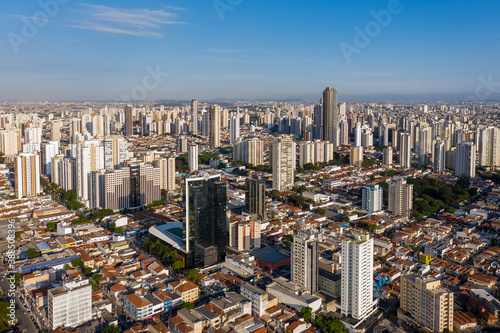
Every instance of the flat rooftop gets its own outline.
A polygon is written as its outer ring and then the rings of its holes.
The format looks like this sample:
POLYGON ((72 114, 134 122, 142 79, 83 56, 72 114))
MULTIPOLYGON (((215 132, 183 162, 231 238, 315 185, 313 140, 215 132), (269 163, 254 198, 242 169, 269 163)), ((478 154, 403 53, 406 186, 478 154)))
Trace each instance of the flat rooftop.
POLYGON ((265 262, 274 263, 278 262, 285 259, 289 258, 289 257, 281 253, 277 250, 273 248, 269 247, 264 248, 260 249, 252 253, 256 258, 265 262))

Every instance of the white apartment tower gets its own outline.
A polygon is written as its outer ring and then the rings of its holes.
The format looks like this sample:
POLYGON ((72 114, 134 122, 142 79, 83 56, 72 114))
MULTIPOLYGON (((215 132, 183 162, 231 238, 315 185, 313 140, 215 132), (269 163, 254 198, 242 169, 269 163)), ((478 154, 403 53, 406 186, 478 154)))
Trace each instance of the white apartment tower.
POLYGON ((56 156, 58 154, 59 148, 59 142, 57 141, 50 141, 50 142, 44 145, 43 164, 44 166, 43 171, 45 175, 50 176, 51 176, 52 172, 52 158, 56 156))
POLYGON ((391 147, 386 147, 383 151, 383 164, 384 166, 388 166, 392 165, 393 161, 393 148, 391 147))
POLYGON ((188 147, 188 164, 189 170, 190 172, 197 171, 198 169, 198 146, 195 144, 190 144, 188 147))
POLYGON ((363 320, 371 314, 375 306, 373 299, 373 239, 367 234, 360 234, 352 232, 352 238, 342 240, 342 261, 341 284, 341 311, 342 315, 349 316, 358 320, 363 320))
POLYGON ((445 147, 444 143, 440 141, 436 141, 434 145, 434 152, 433 171, 436 173, 441 173, 444 171, 445 167, 445 147))
POLYGON ((21 153, 16 157, 15 168, 15 187, 17 198, 19 199, 25 196, 35 196, 41 193, 40 182, 40 177, 41 173, 39 155, 34 153, 21 153))
POLYGON ((237 116, 232 116, 230 119, 230 144, 233 145, 240 136, 240 119, 239 115, 235 115, 237 116))
POLYGON ((485 166, 489 167, 500 166, 500 129, 496 127, 489 127, 482 130, 480 135, 479 150, 480 162, 481 166, 485 166))
POLYGON ((400 280, 401 293, 400 296, 400 307, 409 312, 417 323, 423 326, 433 332, 443 332, 444 330, 453 331, 454 298, 453 293, 447 290, 441 286, 441 281, 433 277, 423 277, 416 275, 403 275, 400 280))
POLYGON ((92 289, 89 280, 75 280, 77 281, 64 282, 62 287, 53 288, 48 290, 48 318, 50 331, 58 327, 76 327, 92 319, 92 289))
POLYGON ((401 133, 400 134, 400 140, 399 159, 400 159, 399 163, 402 168, 410 168, 411 166, 411 136, 409 133, 403 132, 401 133))
POLYGON ((406 179, 402 178, 395 178, 389 182, 388 187, 388 209, 392 214, 396 215, 409 216, 413 207, 413 185, 406 183, 406 179))
POLYGON ((471 142, 464 142, 458 144, 455 151, 455 176, 460 177, 464 176, 468 178, 474 178, 476 171, 476 145, 471 142))
POLYGON ((291 136, 284 135, 280 135, 273 140, 271 146, 271 162, 273 178, 273 189, 280 191, 285 190, 293 186, 296 164, 296 144, 291 136))
POLYGON ((367 185, 362 188, 362 209, 371 212, 378 212, 382 210, 383 202, 383 188, 378 185, 367 185))
POLYGON ((198 108, 199 104, 198 101, 193 99, 191 103, 191 130, 192 134, 197 135, 198 133, 198 108))
POLYGON ((167 191, 171 191, 175 190, 175 157, 170 157, 166 158, 156 159, 153 163, 154 166, 160 169, 160 189, 166 189, 167 191))
POLYGON ((241 141, 241 139, 236 140, 233 147, 233 160, 254 165, 254 166, 263 165, 264 163, 264 147, 263 142, 256 138, 252 138, 241 141))

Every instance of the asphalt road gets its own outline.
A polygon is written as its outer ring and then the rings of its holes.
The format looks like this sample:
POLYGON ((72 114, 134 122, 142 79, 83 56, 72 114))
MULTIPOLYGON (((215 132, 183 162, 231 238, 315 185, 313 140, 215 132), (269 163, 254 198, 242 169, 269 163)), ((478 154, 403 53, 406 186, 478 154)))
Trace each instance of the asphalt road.
MULTIPOLYGON (((16 305, 16 310, 18 321, 19 326, 23 329, 23 332, 27 333, 42 332, 34 325, 34 319, 32 318, 31 311, 26 309, 23 305, 18 296, 19 292, 16 291, 16 297, 15 295, 16 305), (23 313, 23 315, 19 315, 18 311, 23 313)), ((5 295, 7 295, 10 287, 8 282, 6 278, 3 278, 3 281, 0 280, 0 287, 5 295)), ((0 271, 2 271, 0 275, 3 277, 4 275, 3 266, 0 271)))

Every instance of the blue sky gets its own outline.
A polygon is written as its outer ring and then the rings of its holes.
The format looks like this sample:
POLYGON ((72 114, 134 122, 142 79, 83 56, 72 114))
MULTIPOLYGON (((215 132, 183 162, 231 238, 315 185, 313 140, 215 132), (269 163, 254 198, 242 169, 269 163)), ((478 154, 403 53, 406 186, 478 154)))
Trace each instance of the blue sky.
POLYGON ((492 76, 494 82, 500 82, 500 25, 498 21, 499 1, 425 0, 354 0, 350 1, 324 0, 296 1, 243 0, 105 1, 46 0, 36 1, 0 1, 0 100, 118 100, 136 96, 148 99, 202 99, 229 98, 254 99, 319 99, 325 86, 333 86, 339 89, 339 96, 366 98, 387 94, 429 96, 472 95, 480 82, 478 78, 492 76), (356 43, 357 30, 367 34, 370 42, 356 43), (382 24, 376 22, 373 14, 382 12, 390 14, 382 24), (149 71, 158 69, 163 73, 157 80, 147 77, 149 71), (348 59, 340 46, 357 49, 348 59), (52 3, 48 10, 39 3, 52 3), (27 29, 38 24, 35 31, 27 29))

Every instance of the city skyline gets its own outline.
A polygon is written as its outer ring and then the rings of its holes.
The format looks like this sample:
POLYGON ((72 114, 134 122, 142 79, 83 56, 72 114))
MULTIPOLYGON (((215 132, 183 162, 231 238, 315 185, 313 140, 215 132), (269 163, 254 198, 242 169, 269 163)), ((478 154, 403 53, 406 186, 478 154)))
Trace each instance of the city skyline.
POLYGON ((74 101, 93 100, 122 102, 169 99, 180 100, 246 99, 319 100, 318 91, 332 85, 342 94, 341 100, 448 101, 500 101, 500 78, 497 67, 498 33, 493 14, 498 8, 498 3, 487 1, 472 6, 449 1, 434 3, 418 3, 407 1, 362 1, 355 4, 310 2, 306 4, 254 2, 250 3, 236 1, 231 5, 223 1, 185 3, 177 1, 166 5, 128 1, 91 1, 80 3, 57 0, 51 8, 34 3, 17 3, 1 4, 3 18, 0 29, 5 37, 1 42, 3 63, 0 100, 5 101, 74 101))

